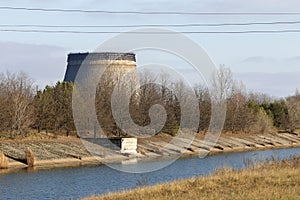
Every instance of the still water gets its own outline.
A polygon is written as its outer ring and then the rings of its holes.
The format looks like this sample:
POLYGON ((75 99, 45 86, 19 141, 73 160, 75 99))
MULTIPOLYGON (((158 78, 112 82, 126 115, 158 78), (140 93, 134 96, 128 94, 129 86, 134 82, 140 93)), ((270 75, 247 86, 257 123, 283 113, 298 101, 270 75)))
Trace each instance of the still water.
MULTIPOLYGON (((280 160, 288 158, 296 155, 300 157, 300 148, 291 148, 287 149, 283 149, 247 152, 220 154, 206 157, 202 159, 194 158, 179 159, 171 165, 158 171, 141 174, 133 174, 116 171, 106 166, 83 167, 77 168, 65 168, 28 172, 24 170, 7 174, 0 174, 0 199, 76 199, 93 195, 105 194, 105 193, 127 189, 131 189, 143 185, 152 185, 157 183, 166 182, 198 176, 204 176, 212 173, 217 169, 226 166, 238 169, 243 168, 255 163, 273 159, 280 160)), ((147 165, 152 163, 142 163, 142 165, 147 165)), ((139 163, 134 165, 140 165, 139 163)))

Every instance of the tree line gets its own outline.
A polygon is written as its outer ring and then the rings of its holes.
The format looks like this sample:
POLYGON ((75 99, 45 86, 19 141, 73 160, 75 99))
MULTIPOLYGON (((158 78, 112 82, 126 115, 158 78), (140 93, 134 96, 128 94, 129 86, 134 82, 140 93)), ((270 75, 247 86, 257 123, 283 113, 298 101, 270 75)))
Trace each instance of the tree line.
MULTIPOLYGON (((211 119, 212 103, 215 99, 222 98, 226 100, 225 104, 227 108, 223 132, 252 134, 257 133, 271 133, 280 130, 288 131, 292 132, 300 128, 300 94, 297 90, 294 95, 286 98, 278 99, 272 98, 265 94, 253 93, 247 92, 243 83, 234 80, 232 73, 229 68, 221 66, 212 79, 213 87, 209 88, 203 85, 196 85, 193 89, 199 104, 200 119, 199 122, 198 132, 207 132, 211 119)), ((0 73, 0 137, 14 138, 21 137, 25 137, 31 134, 37 134, 41 132, 47 132, 55 134, 72 135, 76 135, 76 131, 73 118, 72 107, 72 92, 74 87, 73 83, 65 82, 58 82, 53 86, 47 86, 41 90, 37 89, 31 78, 24 73, 0 73)), ((187 91, 187 87, 184 83, 171 81, 167 76, 163 76, 157 77, 153 75, 145 73, 139 78, 142 85, 130 99, 129 109, 132 120, 139 126, 146 126, 151 123, 151 119, 149 115, 149 110, 152 105, 158 104, 165 108, 166 116, 166 122, 163 127, 159 132, 176 135, 181 121, 181 111, 180 102, 184 100, 187 104, 189 100, 184 98, 187 91), (154 82, 159 82, 159 84, 154 84, 154 82)), ((126 135, 118 126, 115 121, 111 108, 111 104, 112 90, 117 86, 117 82, 112 81, 109 79, 102 80, 97 88, 96 99, 95 103, 99 124, 107 136, 124 136, 126 135)))

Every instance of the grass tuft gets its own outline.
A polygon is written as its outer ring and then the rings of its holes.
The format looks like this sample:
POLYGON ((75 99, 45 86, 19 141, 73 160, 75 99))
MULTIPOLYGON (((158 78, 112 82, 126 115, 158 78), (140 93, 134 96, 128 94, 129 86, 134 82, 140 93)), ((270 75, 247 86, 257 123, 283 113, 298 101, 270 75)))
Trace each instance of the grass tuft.
POLYGON ((0 153, 0 169, 7 169, 8 167, 8 161, 6 156, 1 152, 0 153))
POLYGON ((28 167, 33 167, 35 164, 35 159, 36 161, 35 156, 30 148, 27 148, 26 153, 25 151, 26 155, 26 158, 28 167))

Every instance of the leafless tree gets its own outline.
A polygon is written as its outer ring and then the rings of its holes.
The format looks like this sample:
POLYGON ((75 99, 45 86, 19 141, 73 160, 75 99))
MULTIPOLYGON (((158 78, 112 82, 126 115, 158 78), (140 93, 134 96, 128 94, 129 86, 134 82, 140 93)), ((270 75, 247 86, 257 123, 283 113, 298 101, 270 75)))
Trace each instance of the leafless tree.
POLYGON ((300 129, 300 94, 298 90, 296 90, 295 95, 287 98, 287 103, 289 119, 288 126, 291 132, 296 131, 294 130, 300 129))
POLYGON ((32 122, 33 116, 33 111, 32 104, 34 96, 34 87, 33 82, 26 74, 22 72, 18 73, 11 73, 7 72, 4 76, 4 74, 1 75, 1 93, 1 121, 2 126, 1 129, 3 131, 7 131, 10 133, 10 137, 23 136, 29 133, 29 127, 32 122))
POLYGON ((213 100, 217 101, 223 101, 230 97, 232 93, 233 85, 233 76, 231 71, 230 68, 227 68, 223 65, 221 65, 219 69, 213 74, 212 81, 211 96, 212 94, 213 100))

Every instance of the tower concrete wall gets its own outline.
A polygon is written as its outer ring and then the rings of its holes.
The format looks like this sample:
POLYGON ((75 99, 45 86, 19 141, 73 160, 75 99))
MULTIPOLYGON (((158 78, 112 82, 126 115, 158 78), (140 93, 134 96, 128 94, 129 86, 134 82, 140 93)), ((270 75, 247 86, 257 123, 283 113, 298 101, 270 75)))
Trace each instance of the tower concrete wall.
POLYGON ((136 58, 134 53, 125 53, 105 52, 102 52, 98 53, 72 53, 68 55, 68 57, 67 62, 68 62, 66 71, 64 79, 64 81, 69 82, 74 82, 76 78, 76 76, 81 66, 82 67, 86 67, 86 65, 89 65, 95 67, 101 67, 109 65, 109 68, 114 71, 126 71, 130 69, 136 68, 136 58))

